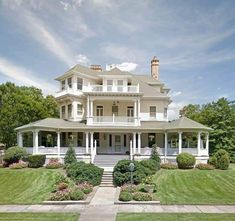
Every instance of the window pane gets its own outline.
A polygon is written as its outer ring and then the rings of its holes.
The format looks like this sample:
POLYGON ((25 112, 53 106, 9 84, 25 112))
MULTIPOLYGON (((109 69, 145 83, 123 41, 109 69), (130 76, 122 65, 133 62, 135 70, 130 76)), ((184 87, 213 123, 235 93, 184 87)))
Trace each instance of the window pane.
POLYGON ((65 118, 65 106, 62 106, 61 109, 62 114, 62 118, 65 118))
POLYGON ((152 118, 156 118, 156 106, 150 106, 150 117, 152 118))
POLYGON ((83 109, 83 105, 81 104, 77 104, 77 115, 82 115, 83 109))
POLYGON ((118 106, 114 105, 116 106, 112 106, 112 116, 113 114, 117 116, 118 114, 118 106))
POLYGON ((67 80, 68 84, 68 87, 71 88, 72 88, 72 78, 68 78, 67 80))
POLYGON ((107 80, 107 85, 113 85, 113 80, 107 80))
POLYGON ((77 88, 78 90, 82 90, 83 83, 83 79, 79 78, 77 78, 77 88))
POLYGON ((69 104, 68 107, 68 116, 69 118, 72 117, 72 104, 69 104))
POLYGON ((61 83, 61 89, 64 90, 65 90, 65 81, 64 79, 61 83))

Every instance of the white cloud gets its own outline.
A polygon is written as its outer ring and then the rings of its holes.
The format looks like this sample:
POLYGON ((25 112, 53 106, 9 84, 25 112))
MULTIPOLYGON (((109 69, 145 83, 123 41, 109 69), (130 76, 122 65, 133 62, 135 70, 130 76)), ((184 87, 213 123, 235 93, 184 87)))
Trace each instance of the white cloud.
POLYGON ((30 70, 20 66, 16 65, 10 61, 4 58, 0 57, 0 73, 8 77, 15 82, 15 83, 24 85, 33 86, 41 89, 46 93, 51 93, 55 92, 56 89, 54 85, 48 83, 40 78, 36 78, 34 73, 30 70))
POLYGON ((172 97, 176 97, 182 94, 182 92, 180 91, 175 91, 171 93, 170 96, 172 97))
POLYGON ((168 119, 171 120, 178 119, 179 117, 179 111, 187 104, 184 102, 172 102, 168 107, 168 119))
POLYGON ((81 64, 88 65, 88 63, 91 61, 86 57, 88 56, 81 54, 79 54, 75 56, 76 62, 81 64))

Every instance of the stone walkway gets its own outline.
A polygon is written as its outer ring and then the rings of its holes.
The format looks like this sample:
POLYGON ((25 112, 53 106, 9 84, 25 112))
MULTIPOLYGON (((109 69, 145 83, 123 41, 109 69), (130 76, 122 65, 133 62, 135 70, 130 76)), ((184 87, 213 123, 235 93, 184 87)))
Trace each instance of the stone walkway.
POLYGON ((115 221, 116 217, 116 214, 120 212, 125 213, 143 213, 147 212, 162 213, 235 213, 235 205, 114 205, 114 200, 116 192, 116 189, 112 187, 99 187, 89 205, 0 205, 0 212, 72 212, 81 213, 79 221, 115 221))

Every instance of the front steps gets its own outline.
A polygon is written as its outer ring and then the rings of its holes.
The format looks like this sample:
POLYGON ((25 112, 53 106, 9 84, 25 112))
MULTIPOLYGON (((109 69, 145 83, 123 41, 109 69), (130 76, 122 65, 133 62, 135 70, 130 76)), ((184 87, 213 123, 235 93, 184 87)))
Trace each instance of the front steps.
POLYGON ((112 171, 104 171, 103 173, 102 180, 100 186, 101 187, 114 187, 113 182, 113 175, 112 171))

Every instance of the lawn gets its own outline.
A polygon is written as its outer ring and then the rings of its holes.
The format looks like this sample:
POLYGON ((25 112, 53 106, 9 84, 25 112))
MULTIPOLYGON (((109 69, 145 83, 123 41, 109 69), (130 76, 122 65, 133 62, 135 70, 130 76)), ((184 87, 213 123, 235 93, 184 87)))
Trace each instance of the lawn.
POLYGON ((31 169, 27 168, 27 169, 14 170, 8 169, 0 169, 0 204, 31 204, 40 203, 47 198, 53 187, 56 175, 56 174, 60 173, 58 171, 45 169, 42 168, 38 169, 31 169))
POLYGON ((79 217, 79 214, 69 213, 0 213, 0 221, 40 221, 77 221, 79 217))
POLYGON ((234 221, 235 219, 235 214, 212 214, 192 213, 140 213, 136 214, 130 213, 121 213, 117 215, 117 217, 116 221, 172 221, 172 220, 176 221, 180 220, 181 221, 199 221, 197 220, 204 221, 222 221, 220 220, 227 221, 234 221))
POLYGON ((196 169, 188 170, 162 170, 158 171, 154 177, 154 180, 157 185, 158 189, 155 195, 155 197, 161 201, 161 204, 235 204, 235 169, 234 164, 229 168, 231 169, 225 171, 219 170, 200 170, 196 169))

